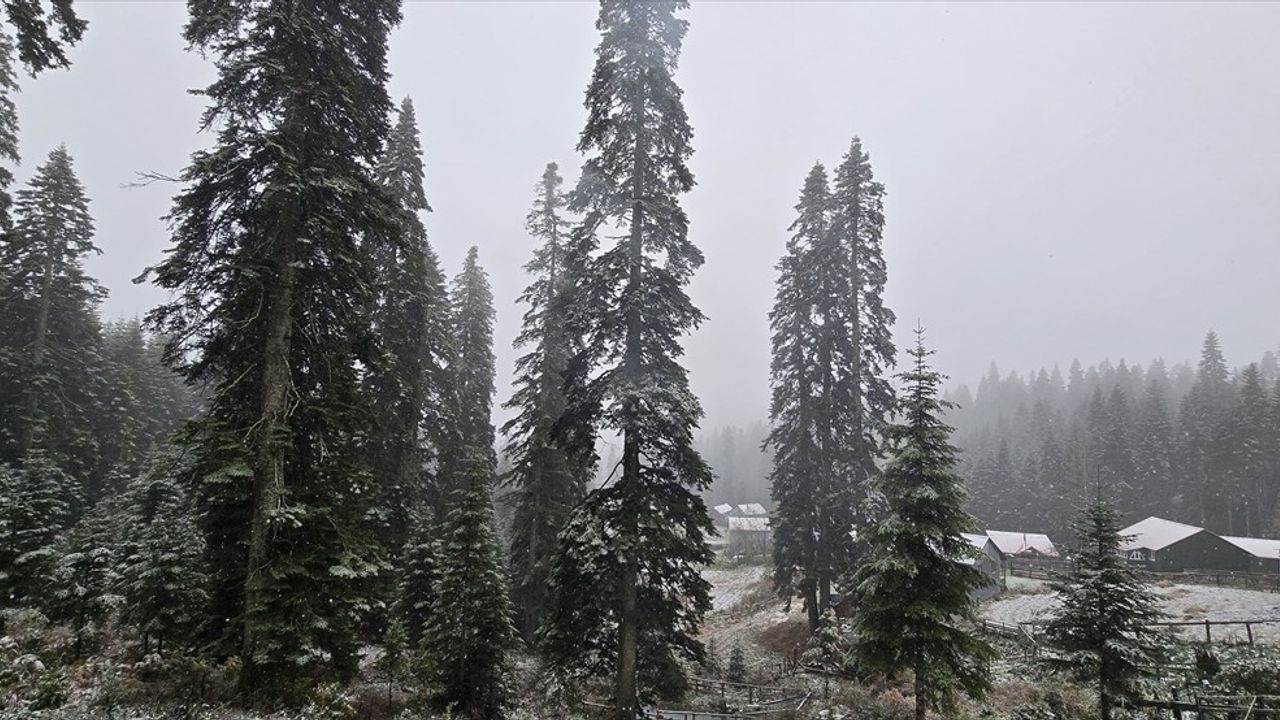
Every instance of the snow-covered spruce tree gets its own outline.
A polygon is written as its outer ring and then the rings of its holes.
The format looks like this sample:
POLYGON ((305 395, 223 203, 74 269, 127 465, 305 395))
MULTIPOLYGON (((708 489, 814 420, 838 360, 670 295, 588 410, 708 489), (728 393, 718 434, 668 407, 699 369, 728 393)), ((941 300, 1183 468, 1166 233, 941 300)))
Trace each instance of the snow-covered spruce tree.
POLYGON ((492 342, 494 317, 493 296, 487 275, 478 262, 478 248, 472 246, 467 253, 462 270, 454 277, 450 290, 451 316, 451 347, 446 389, 449 418, 447 432, 442 441, 444 449, 436 500, 437 514, 444 517, 454 490, 465 487, 466 474, 470 472, 468 456, 472 450, 488 453, 490 467, 496 469, 495 430, 491 421, 492 398, 495 391, 493 346, 492 342))
POLYGON ((125 493, 123 530, 120 537, 119 591, 125 601, 123 619, 138 629, 143 639, 144 651, 161 652, 192 645, 208 604, 207 579, 203 566, 204 542, 195 521, 195 514, 180 479, 187 473, 177 452, 165 451, 152 456, 146 469, 130 481, 125 493))
POLYGON ((172 212, 173 248, 147 275, 175 297, 148 315, 153 328, 171 340, 166 356, 189 380, 209 387, 209 410, 188 437, 197 457, 197 500, 213 576, 213 615, 233 621, 220 624, 222 652, 242 655, 241 690, 288 703, 305 684, 320 676, 352 677, 357 668, 355 624, 375 599, 382 565, 367 520, 373 494, 362 441, 372 422, 359 371, 374 364, 379 353, 367 312, 376 289, 377 268, 366 240, 378 236, 397 243, 400 210, 374 178, 392 108, 385 89, 387 37, 400 18, 400 0, 341 3, 270 0, 251 3, 192 2, 185 37, 193 48, 213 57, 219 77, 203 92, 210 102, 202 123, 218 132, 212 148, 194 153, 172 212))
POLYGON ((120 518, 114 517, 121 505, 110 498, 104 498, 86 513, 70 534, 61 552, 55 572, 52 590, 47 606, 47 613, 53 620, 69 623, 74 631, 76 655, 82 654, 93 629, 101 626, 118 602, 119 598, 114 591, 117 582, 115 549, 117 545, 115 530, 120 518))
POLYGON ((938 398, 942 376, 928 365, 922 330, 917 330, 916 346, 909 351, 915 363, 912 369, 900 374, 904 384, 899 403, 900 422, 886 428, 892 456, 871 486, 883 501, 883 516, 866 530, 867 553, 851 576, 850 589, 854 596, 853 626, 859 659, 865 668, 893 675, 909 670, 914 676, 916 719, 924 720, 928 708, 950 709, 958 692, 980 697, 990 686, 988 666, 997 653, 966 626, 977 606, 972 592, 991 580, 975 566, 962 562, 975 552, 961 534, 977 530, 977 521, 964 510, 968 495, 962 478, 956 473, 957 451, 950 443, 951 430, 940 417, 950 404, 938 398))
POLYGON ((410 645, 416 647, 421 644, 435 604, 435 576, 437 552, 434 535, 435 520, 422 511, 414 521, 410 537, 402 555, 396 615, 403 622, 410 645))
POLYGON ((455 364, 451 368, 454 384, 455 443, 446 459, 447 481, 452 488, 447 499, 429 586, 433 601, 425 626, 426 669, 434 706, 477 720, 501 718, 509 697, 509 666, 507 655, 514 637, 505 570, 501 559, 492 511, 492 490, 497 476, 493 426, 491 420, 494 367, 492 348, 493 305, 487 276, 478 263, 478 250, 472 247, 453 286, 455 364))
POLYGON ((427 624, 425 637, 427 678, 432 688, 432 705, 472 720, 501 720, 510 698, 510 666, 507 654, 515 638, 507 592, 506 570, 499 555, 498 539, 494 529, 491 495, 494 476, 490 445, 465 448, 465 458, 455 464, 455 480, 462 485, 452 491, 441 533, 434 586, 435 604, 427 624))
POLYGON ((1080 679, 1093 683, 1098 690, 1100 717, 1109 720, 1116 704, 1136 697, 1135 683, 1144 673, 1143 666, 1154 664, 1158 658, 1155 634, 1147 625, 1160 619, 1157 600, 1121 555, 1120 514, 1100 490, 1077 519, 1075 525, 1078 541, 1073 569, 1055 588, 1062 600, 1061 606, 1045 628, 1046 637, 1059 656, 1054 662, 1080 679))
POLYGON ((689 388, 686 371, 679 364, 680 338, 703 319, 683 289, 704 258, 688 238, 688 221, 677 199, 694 185, 688 166, 691 131, 673 75, 687 23, 675 14, 688 3, 602 0, 597 25, 602 34, 586 102, 588 118, 577 148, 588 156, 569 207, 583 218, 572 244, 572 301, 577 313, 569 325, 584 335, 585 349, 570 361, 570 404, 597 429, 621 435, 622 457, 608 484, 591 492, 566 524, 552 569, 553 607, 543 635, 551 661, 580 676, 614 675, 614 717, 632 720, 640 710, 640 698, 681 692, 684 679, 676 658, 697 659, 702 650, 695 630, 709 606, 709 587, 697 569, 712 559, 705 538, 713 529, 698 492, 709 485, 712 473, 693 445, 692 433, 702 411, 689 388), (620 229, 616 243, 597 252, 598 230, 620 229))
POLYGON ((818 562, 820 478, 815 428, 817 393, 815 342, 814 290, 811 284, 814 248, 829 234, 830 197, 826 174, 821 164, 815 164, 805 181, 786 253, 777 266, 779 274, 774 305, 769 317, 772 334, 770 433, 766 441, 773 454, 771 495, 774 502, 773 529, 774 588, 787 600, 798 595, 803 599, 811 632, 817 629, 822 608, 818 599, 818 562))
POLYGON ((509 440, 505 450, 512 467, 501 480, 514 487, 515 508, 509 554, 513 579, 512 600, 520 617, 519 630, 530 641, 545 617, 548 602, 547 579, 557 536, 573 506, 583 497, 589 472, 562 443, 563 438, 555 432, 555 423, 565 414, 564 382, 568 359, 574 349, 560 297, 565 287, 564 256, 569 233, 557 164, 549 162, 538 185, 538 197, 525 223, 529 233, 541 243, 524 269, 534 278, 519 299, 528 305, 515 345, 529 350, 517 360, 515 391, 505 406, 518 413, 501 428, 509 440))
POLYGON ((0 267, 5 267, 10 283, 0 301, 0 331, 3 356, 0 360, 0 416, 7 418, 0 444, 0 461, 14 462, 33 449, 40 448, 81 484, 89 501, 96 499, 97 489, 86 485, 98 451, 93 425, 101 394, 101 336, 96 310, 106 291, 83 271, 83 257, 100 251, 93 243, 94 228, 86 197, 65 147, 57 147, 17 196, 14 231, 0 236, 0 267))
POLYGON ((44 450, 37 448, 29 452, 18 467, 12 469, 0 463, 0 601, 9 606, 38 606, 47 598, 59 557, 56 545, 69 516, 68 491, 73 481, 44 450))
POLYGON ((377 179, 399 206, 399 243, 372 242, 369 251, 380 273, 379 291, 373 309, 374 321, 387 355, 367 376, 366 384, 379 424, 369 441, 370 464, 378 490, 377 504, 379 539, 389 558, 398 559, 409 537, 411 524, 426 502, 444 417, 444 372, 449 346, 449 307, 444 278, 419 213, 430 210, 423 187, 424 172, 421 146, 413 103, 407 97, 402 103, 376 172, 377 179))

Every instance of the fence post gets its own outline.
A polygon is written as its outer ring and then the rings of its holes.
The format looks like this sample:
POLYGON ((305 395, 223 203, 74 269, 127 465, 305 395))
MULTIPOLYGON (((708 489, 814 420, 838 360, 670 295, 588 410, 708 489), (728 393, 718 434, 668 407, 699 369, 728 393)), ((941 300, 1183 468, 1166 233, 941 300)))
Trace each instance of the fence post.
POLYGON ((1210 621, 1206 619, 1204 622, 1205 626, 1205 639, 1206 643, 1211 643, 1211 626, 1210 621))
POLYGON ((1251 628, 1251 624, 1246 621, 1245 625, 1249 646, 1254 644, 1253 634, 1251 628))

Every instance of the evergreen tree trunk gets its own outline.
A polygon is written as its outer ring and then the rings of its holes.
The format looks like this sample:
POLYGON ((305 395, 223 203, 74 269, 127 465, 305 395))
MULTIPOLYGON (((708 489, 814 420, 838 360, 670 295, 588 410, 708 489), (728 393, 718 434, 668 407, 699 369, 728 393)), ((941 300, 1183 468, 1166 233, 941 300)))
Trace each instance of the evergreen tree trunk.
POLYGON ((1101 720, 1111 720, 1112 712, 1105 669, 1099 671, 1099 710, 1101 720))
POLYGON ((804 581, 802 589, 804 597, 804 604, 807 611, 809 629, 811 633, 817 630, 820 619, 820 611, 818 603, 817 584, 814 578, 810 577, 804 581))
POLYGON ((258 680, 254 667, 255 625, 254 616, 264 585, 264 571, 268 563, 269 533, 266 515, 278 504, 284 485, 285 446, 283 441, 288 435, 288 395, 290 383, 290 355, 293 295, 295 275, 293 257, 296 240, 291 219, 285 219, 276 234, 280 245, 274 268, 275 272, 267 290, 265 340, 262 357, 261 412, 256 440, 257 445, 252 492, 247 573, 245 584, 245 614, 243 644, 244 668, 240 676, 241 688, 246 694, 253 691, 258 680))
POLYGON ((927 702, 925 692, 925 681, 918 667, 917 667, 914 674, 914 682, 915 720, 926 720, 927 714, 927 702))
POLYGON ((619 601, 620 605, 619 624, 619 648, 618 671, 615 687, 615 707, 617 720, 636 720, 640 712, 636 682, 637 670, 639 620, 637 610, 637 569, 634 562, 628 562, 623 568, 619 583, 619 601))
MULTIPOLYGON (((626 558, 620 579, 619 648, 618 675, 615 688, 615 706, 618 720, 633 720, 640 714, 636 681, 638 647, 637 580, 638 571, 634 558, 626 558)), ((642 133, 637 133, 632 159, 632 202, 628 251, 629 275, 625 292, 634 297, 641 291, 643 255, 643 212, 640 198, 644 197, 644 170, 645 146, 642 133)), ((630 399, 628 426, 624 426, 623 476, 621 482, 625 490, 622 495, 624 503, 640 501, 641 466, 639 429, 631 425, 639 410, 637 398, 630 399)), ((632 302, 627 308, 624 368, 628 381, 638 383, 643 381, 640 304, 632 302)), ((643 107, 643 88, 637 84, 635 107, 643 107)), ((631 518, 636 516, 624 509, 624 517, 631 518)), ((634 530, 626 536, 636 537, 634 530)), ((629 547, 626 552, 635 552, 629 547)))

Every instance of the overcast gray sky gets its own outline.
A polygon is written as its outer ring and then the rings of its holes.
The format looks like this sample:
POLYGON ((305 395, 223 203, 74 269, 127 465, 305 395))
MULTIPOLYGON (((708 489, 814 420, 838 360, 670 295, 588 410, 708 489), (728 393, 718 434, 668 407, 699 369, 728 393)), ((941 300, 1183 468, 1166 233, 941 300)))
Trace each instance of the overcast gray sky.
MULTIPOLYGON (((834 166, 854 133, 861 136, 887 192, 888 304, 899 314, 898 337, 905 342, 918 317, 928 327, 941 369, 972 385, 993 359, 1004 369, 1025 370, 1056 362, 1193 358, 1205 330, 1218 329, 1231 363, 1246 363, 1280 343, 1280 4, 917 4, 701 2, 685 14, 691 24, 679 74, 694 132, 696 189, 685 199, 694 238, 707 257, 690 291, 710 319, 687 343, 692 382, 714 424, 749 423, 767 412, 768 312, 775 270, 803 176, 815 159, 834 166)), ((418 3, 409 3, 391 46, 392 95, 414 97, 423 131, 432 240, 452 276, 468 246, 476 243, 493 282, 498 308, 499 399, 505 400, 520 309, 514 304, 530 245, 521 226, 543 165, 555 159, 572 180, 581 160, 571 151, 585 115, 581 105, 596 41, 594 3, 418 3)), ((103 255, 89 266, 111 291, 106 316, 141 314, 162 298, 157 290, 128 282, 168 244, 162 216, 176 187, 123 188, 141 171, 178 174, 191 151, 210 140, 196 134, 202 100, 185 93, 212 78, 209 64, 183 50, 183 2, 82 2, 75 3, 91 24, 69 70, 26 81, 19 101, 24 180, 52 146, 66 141, 90 194, 103 255)))

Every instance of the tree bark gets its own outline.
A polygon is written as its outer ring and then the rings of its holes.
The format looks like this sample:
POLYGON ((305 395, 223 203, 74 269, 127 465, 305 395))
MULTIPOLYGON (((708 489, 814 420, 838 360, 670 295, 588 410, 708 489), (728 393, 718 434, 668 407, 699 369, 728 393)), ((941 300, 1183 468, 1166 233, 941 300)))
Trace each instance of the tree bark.
POLYGON ((615 704, 617 720, 635 720, 640 714, 636 681, 637 671, 638 641, 637 588, 637 568, 633 560, 624 566, 619 589, 621 608, 619 628, 619 651, 618 672, 615 688, 615 704))
POLYGON ((809 629, 811 634, 817 630, 820 618, 820 612, 816 590, 816 583, 809 579, 805 579, 802 589, 805 608, 807 612, 809 629))
POLYGON ((927 705, 925 681, 917 668, 915 671, 914 686, 915 702, 915 720, 926 720, 927 712, 927 705))
POLYGON ((1099 673, 1099 710, 1101 720, 1111 720, 1112 714, 1111 703, 1107 687, 1105 671, 1099 673))
MULTIPOLYGON (((642 323, 639 305, 636 301, 642 281, 643 239, 643 199, 645 160, 645 143, 640 132, 633 148, 630 223, 628 243, 629 270, 625 294, 630 301, 626 308, 626 332, 623 363, 623 376, 636 387, 642 382, 644 372, 641 341, 642 323)), ((634 720, 639 714, 637 686, 638 627, 637 598, 638 569, 634 546, 626 548, 627 555, 620 580, 619 648, 618 671, 615 687, 615 712, 618 720, 634 720)), ((641 409, 638 397, 631 396, 626 399, 623 430, 624 442, 622 487, 622 514, 627 527, 623 542, 635 542, 636 528, 632 525, 642 499, 640 441, 636 418, 641 409)), ((636 100, 635 108, 642 109, 644 105, 642 96, 636 100)))
POLYGON ((291 219, 285 219, 275 234, 278 245, 264 298, 265 341, 261 358, 260 413, 254 438, 255 449, 247 571, 244 589, 243 668, 241 679, 241 692, 250 693, 255 689, 258 679, 255 671, 254 654, 258 633, 255 611, 265 590, 265 573, 269 560, 269 538, 268 516, 279 504, 285 485, 285 463, 289 429, 290 361, 292 321, 296 275, 294 264, 296 237, 291 219))

